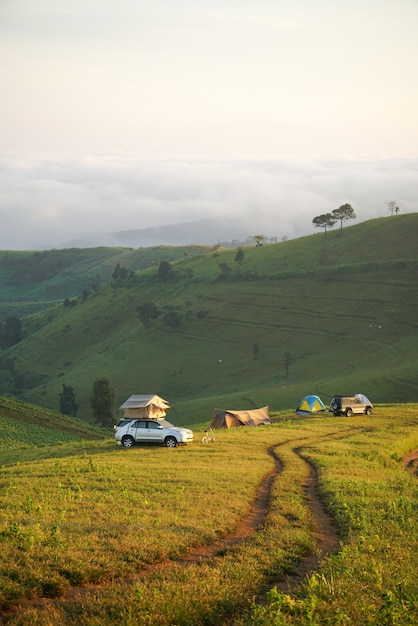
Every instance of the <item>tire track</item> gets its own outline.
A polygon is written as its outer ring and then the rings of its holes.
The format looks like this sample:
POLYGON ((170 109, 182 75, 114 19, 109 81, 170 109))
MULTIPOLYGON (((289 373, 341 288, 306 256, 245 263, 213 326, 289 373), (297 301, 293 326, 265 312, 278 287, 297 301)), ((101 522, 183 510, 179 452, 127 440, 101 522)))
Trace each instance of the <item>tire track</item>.
POLYGON ((77 601, 90 594, 94 594, 113 584, 133 584, 157 572, 186 566, 222 555, 226 551, 249 538, 262 528, 269 512, 272 489, 277 477, 284 474, 286 469, 276 449, 285 446, 294 445, 292 452, 309 467, 309 476, 302 486, 312 520, 317 547, 314 553, 302 557, 293 573, 277 580, 269 581, 269 588, 276 586, 279 590, 288 592, 296 589, 307 575, 316 569, 321 559, 339 549, 339 541, 338 534, 330 516, 326 513, 318 493, 318 478, 316 470, 301 454, 302 439, 295 439, 271 446, 266 450, 274 462, 274 467, 262 480, 258 486, 254 500, 246 516, 241 520, 233 533, 211 544, 193 548, 179 559, 162 561, 145 567, 138 572, 121 579, 115 579, 103 584, 87 584, 83 586, 74 586, 63 596, 56 598, 39 598, 32 600, 24 600, 9 610, 0 613, 0 623, 7 624, 11 617, 30 608, 41 611, 56 602, 77 601))

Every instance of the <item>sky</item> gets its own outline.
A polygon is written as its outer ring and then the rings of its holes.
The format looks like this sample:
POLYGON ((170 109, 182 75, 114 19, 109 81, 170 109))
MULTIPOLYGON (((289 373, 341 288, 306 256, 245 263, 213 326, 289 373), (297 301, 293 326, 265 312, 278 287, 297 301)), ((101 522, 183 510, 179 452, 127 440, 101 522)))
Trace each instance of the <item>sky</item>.
POLYGON ((250 234, 290 238, 314 232, 312 218, 348 202, 354 207, 358 221, 388 215, 387 203, 395 199, 402 212, 418 211, 418 82, 416 75, 418 56, 418 0, 273 0, 89 0, 0 0, 0 249, 35 249, 61 246, 75 240, 102 243, 109 233, 212 218, 220 222, 219 240, 223 239, 222 223, 233 221, 250 234))

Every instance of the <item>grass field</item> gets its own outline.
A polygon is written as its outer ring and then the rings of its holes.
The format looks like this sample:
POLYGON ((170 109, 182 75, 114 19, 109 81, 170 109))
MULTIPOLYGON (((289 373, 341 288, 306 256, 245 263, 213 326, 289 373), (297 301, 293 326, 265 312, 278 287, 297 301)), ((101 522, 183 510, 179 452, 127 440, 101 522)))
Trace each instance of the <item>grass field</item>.
POLYGON ((416 574, 418 475, 403 468, 402 457, 418 447, 418 405, 378 405, 372 417, 332 418, 328 414, 303 418, 285 410, 276 416, 273 426, 217 432, 216 444, 201 445, 202 427, 196 426, 194 444, 173 450, 145 447, 123 450, 110 439, 72 441, 39 448, 43 458, 36 458, 36 451, 14 443, 0 469, 0 552, 0 602, 3 622, 12 625, 160 625, 197 626, 202 625, 361 624, 404 625, 418 622, 418 590, 416 574), (316 569, 295 580, 299 565, 322 550, 306 486, 313 472, 320 496, 338 531, 338 551, 320 561, 316 569), (261 480, 273 470, 274 462, 269 450, 276 455, 281 469, 274 478, 264 522, 249 537, 211 553, 209 548, 236 532, 252 506, 261 480), (197 549, 200 558, 191 558, 197 549))

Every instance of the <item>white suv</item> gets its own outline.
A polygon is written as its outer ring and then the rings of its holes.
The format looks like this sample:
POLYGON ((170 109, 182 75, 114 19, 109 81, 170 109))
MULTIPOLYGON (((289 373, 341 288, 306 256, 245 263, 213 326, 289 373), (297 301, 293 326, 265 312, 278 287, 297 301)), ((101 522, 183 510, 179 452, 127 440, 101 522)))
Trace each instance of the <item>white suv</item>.
POLYGON ((132 447, 136 443, 144 443, 165 445, 167 447, 174 448, 178 445, 183 445, 193 441, 193 433, 190 429, 174 426, 169 422, 164 419, 125 419, 120 420, 119 424, 113 428, 115 429, 114 437, 118 444, 128 448, 132 447))

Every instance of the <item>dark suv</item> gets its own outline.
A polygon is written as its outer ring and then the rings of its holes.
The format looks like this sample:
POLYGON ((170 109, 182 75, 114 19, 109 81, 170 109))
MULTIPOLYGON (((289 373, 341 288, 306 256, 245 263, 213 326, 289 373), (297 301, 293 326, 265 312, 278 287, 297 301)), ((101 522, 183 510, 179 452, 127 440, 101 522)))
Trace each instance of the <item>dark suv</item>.
POLYGON ((331 400, 329 411, 335 415, 333 416, 345 415, 349 417, 354 414, 363 414, 370 415, 372 414, 373 406, 369 399, 362 394, 356 394, 353 396, 336 396, 331 400))

